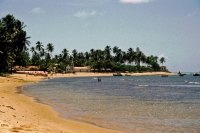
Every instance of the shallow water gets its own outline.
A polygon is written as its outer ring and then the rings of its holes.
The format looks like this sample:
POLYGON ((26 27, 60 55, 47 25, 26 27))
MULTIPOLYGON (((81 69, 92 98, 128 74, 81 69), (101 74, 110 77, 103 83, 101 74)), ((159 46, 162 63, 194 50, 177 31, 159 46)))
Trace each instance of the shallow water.
POLYGON ((25 85, 23 91, 24 94, 34 97, 41 102, 49 105, 61 113, 61 116, 65 118, 78 120, 91 123, 96 125, 119 130, 130 133, 134 133, 135 129, 146 133, 175 132, 180 133, 178 132, 191 133, 200 132, 200 77, 187 75, 183 77, 175 76, 164 77, 156 76, 134 76, 112 77, 101 77, 101 82, 98 82, 97 77, 87 77, 65 78, 61 78, 48 80, 29 85, 25 85))

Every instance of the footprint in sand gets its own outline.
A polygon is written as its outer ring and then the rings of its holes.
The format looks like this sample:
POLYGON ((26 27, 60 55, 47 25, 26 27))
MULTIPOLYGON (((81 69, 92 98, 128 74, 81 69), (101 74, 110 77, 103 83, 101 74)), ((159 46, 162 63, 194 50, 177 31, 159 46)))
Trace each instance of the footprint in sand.
POLYGON ((21 125, 18 127, 13 127, 9 130, 11 131, 14 132, 19 132, 23 130, 26 131, 38 131, 35 129, 31 129, 35 126, 31 125, 21 125))
POLYGON ((10 126, 6 123, 0 123, 1 127, 5 128, 3 127, 8 127, 10 126))
POLYGON ((0 133, 10 133, 9 129, 11 128, 11 124, 10 126, 9 124, 2 121, 0 121, 0 133))
POLYGON ((15 110, 12 106, 5 106, 8 108, 15 110))

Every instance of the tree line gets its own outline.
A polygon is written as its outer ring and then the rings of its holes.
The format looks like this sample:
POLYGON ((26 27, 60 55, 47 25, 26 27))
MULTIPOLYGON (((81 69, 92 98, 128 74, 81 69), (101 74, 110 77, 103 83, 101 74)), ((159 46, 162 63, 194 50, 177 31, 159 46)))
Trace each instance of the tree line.
POLYGON ((133 48, 129 48, 126 52, 116 46, 112 48, 109 46, 105 46, 104 50, 98 49, 90 49, 90 51, 83 52, 79 52, 75 49, 70 53, 65 47, 60 54, 52 55, 52 53, 54 50, 54 46, 52 43, 48 43, 45 47, 40 41, 36 42, 35 46, 29 48, 30 41, 28 39, 31 37, 27 37, 26 31, 23 30, 25 27, 24 23, 17 19, 15 19, 13 15, 8 15, 0 20, 0 72, 7 72, 12 69, 13 66, 22 66, 26 67, 31 65, 38 66, 40 70, 49 71, 53 70, 55 64, 58 65, 56 70, 63 71, 67 68, 65 67, 72 64, 75 66, 90 66, 90 68, 96 71, 108 70, 111 71, 131 71, 135 72, 146 71, 160 71, 160 67, 159 63, 163 64, 167 61, 164 57, 158 58, 158 56, 147 56, 141 51, 136 51, 135 52, 133 48))

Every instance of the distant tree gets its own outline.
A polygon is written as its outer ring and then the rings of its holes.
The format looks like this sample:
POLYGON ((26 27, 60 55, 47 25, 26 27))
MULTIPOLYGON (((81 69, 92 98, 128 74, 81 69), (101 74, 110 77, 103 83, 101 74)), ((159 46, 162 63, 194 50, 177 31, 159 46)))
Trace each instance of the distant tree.
POLYGON ((160 58, 160 62, 163 66, 163 63, 167 62, 165 61, 167 60, 163 57, 160 58))
POLYGON ((61 56, 62 54, 62 60, 65 61, 66 61, 67 58, 69 53, 67 52, 69 52, 65 47, 62 51, 61 56))
POLYGON ((52 59, 52 52, 54 51, 54 47, 52 43, 48 43, 47 46, 46 50, 49 52, 50 52, 51 56, 52 59))
POLYGON ((36 50, 38 50, 40 52, 43 48, 42 42, 38 41, 37 43, 36 41, 36 50))
POLYGON ((127 57, 128 63, 131 63, 129 64, 133 63, 136 59, 136 54, 133 49, 134 48, 129 48, 127 52, 127 57))
POLYGON ((110 46, 106 46, 104 50, 105 56, 106 61, 107 60, 111 60, 111 47, 110 46))
POLYGON ((115 62, 121 62, 122 58, 122 51, 119 47, 115 46, 114 48, 113 46, 113 53, 115 54, 114 59, 115 62))
POLYGON ((154 61, 157 62, 158 62, 158 56, 154 56, 154 61))

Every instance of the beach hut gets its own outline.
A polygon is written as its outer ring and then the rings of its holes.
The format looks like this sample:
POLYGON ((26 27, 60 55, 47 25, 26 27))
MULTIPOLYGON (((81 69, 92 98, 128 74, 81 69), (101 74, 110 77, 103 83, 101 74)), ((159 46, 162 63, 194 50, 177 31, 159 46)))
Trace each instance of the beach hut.
POLYGON ((160 66, 160 70, 163 71, 168 71, 166 67, 167 66, 160 66))

